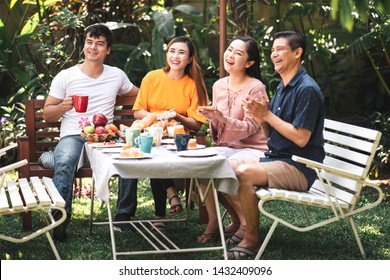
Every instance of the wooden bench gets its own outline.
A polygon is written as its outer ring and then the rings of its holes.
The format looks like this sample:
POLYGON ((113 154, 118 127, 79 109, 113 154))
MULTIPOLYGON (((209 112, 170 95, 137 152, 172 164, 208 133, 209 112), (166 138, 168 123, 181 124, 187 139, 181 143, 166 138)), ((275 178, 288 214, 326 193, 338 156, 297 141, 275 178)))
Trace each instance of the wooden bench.
MULTIPOLYGON (((46 122, 43 118, 43 109, 45 100, 32 99, 26 101, 25 107, 26 117, 26 135, 18 138, 18 159, 21 160, 25 159, 30 163, 19 168, 19 177, 28 179, 33 176, 42 177, 48 177, 52 178, 54 174, 54 169, 44 167, 37 162, 41 154, 50 150, 54 151, 59 139, 59 135, 60 121, 54 122, 46 122)), ((118 126, 122 124, 130 126, 134 120, 134 111, 131 109, 135 101, 135 97, 118 97, 116 101, 114 113, 114 124, 118 126)), ((92 177, 92 170, 88 167, 82 167, 75 173, 75 178, 88 178, 92 177)), ((31 212, 23 214, 23 230, 32 230, 31 212)))
MULTIPOLYGON (((21 236, 17 229, 13 229, 11 233, 6 234, 0 233, 0 239, 15 243, 23 243, 41 235, 45 234, 56 258, 60 259, 58 252, 49 231, 64 222, 66 218, 65 202, 50 178, 46 177, 39 178, 34 176, 30 177, 30 182, 25 178, 21 178, 17 181, 9 180, 5 181, 6 173, 29 164, 25 159, 1 168, 0 169, 0 215, 9 215, 23 213, 29 211, 39 211, 45 220, 44 226, 40 225, 34 232, 21 236), (62 217, 56 221, 51 214, 52 208, 62 212, 62 217)), ((16 148, 16 144, 10 146, 16 148)), ((2 225, 1 230, 5 229, 2 225)))
POLYGON ((293 155, 293 160, 300 162, 315 170, 318 178, 308 192, 299 192, 280 189, 258 189, 256 194, 259 199, 259 212, 272 219, 273 223, 255 259, 260 259, 276 227, 279 223, 300 232, 306 232, 341 220, 348 219, 350 223, 362 257, 365 258, 365 253, 353 219, 354 215, 377 206, 383 200, 383 193, 378 184, 368 180, 368 174, 380 140, 381 132, 353 125, 326 119, 324 129, 325 148, 326 156, 323 163, 319 163, 293 155), (268 211, 266 206, 270 202, 276 203, 282 201, 302 205, 307 223, 306 225, 296 224, 292 221, 287 221, 272 211, 268 211), (307 206, 324 209, 328 209, 329 215, 322 215, 324 219, 315 219, 311 222, 307 206), (373 188, 372 194, 377 194, 377 199, 359 204, 363 187, 365 186, 373 188))

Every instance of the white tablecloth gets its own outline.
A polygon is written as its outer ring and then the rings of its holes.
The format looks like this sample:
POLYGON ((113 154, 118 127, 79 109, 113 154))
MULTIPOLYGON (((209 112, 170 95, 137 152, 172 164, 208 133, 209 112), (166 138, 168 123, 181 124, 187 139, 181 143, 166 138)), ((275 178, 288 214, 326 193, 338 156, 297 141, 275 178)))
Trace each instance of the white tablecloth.
POLYGON ((153 147, 152 152, 153 158, 147 159, 113 159, 113 154, 107 152, 115 148, 99 148, 93 147, 89 144, 85 144, 83 154, 79 163, 85 162, 85 155, 89 160, 92 169, 95 182, 96 194, 102 200, 107 201, 109 197, 109 190, 108 183, 110 178, 116 174, 124 178, 211 178, 215 179, 217 190, 223 192, 233 194, 237 194, 238 182, 233 170, 225 157, 221 155, 217 155, 205 157, 184 157, 178 156, 176 151, 168 151, 164 146, 153 147))

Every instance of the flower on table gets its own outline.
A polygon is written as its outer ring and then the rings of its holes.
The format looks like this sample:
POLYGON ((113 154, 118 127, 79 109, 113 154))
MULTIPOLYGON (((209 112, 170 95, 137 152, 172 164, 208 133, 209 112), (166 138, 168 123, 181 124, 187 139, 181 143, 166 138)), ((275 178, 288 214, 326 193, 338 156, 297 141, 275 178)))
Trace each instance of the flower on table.
POLYGON ((82 129, 86 126, 91 126, 91 122, 89 121, 88 117, 82 117, 78 123, 79 123, 80 128, 82 128, 82 129))

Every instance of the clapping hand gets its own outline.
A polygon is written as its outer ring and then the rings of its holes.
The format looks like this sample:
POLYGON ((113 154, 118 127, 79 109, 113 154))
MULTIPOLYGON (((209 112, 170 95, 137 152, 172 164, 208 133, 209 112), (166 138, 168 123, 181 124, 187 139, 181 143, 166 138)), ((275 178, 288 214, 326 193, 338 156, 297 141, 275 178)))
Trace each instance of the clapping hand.
POLYGON ((224 117, 221 111, 219 111, 216 107, 212 106, 199 106, 196 112, 203 116, 207 119, 210 120, 217 120, 221 121, 224 117))
POLYGON ((249 96, 242 100, 243 106, 244 111, 250 116, 254 118, 262 119, 269 111, 269 100, 261 94, 260 95, 260 99, 249 96))

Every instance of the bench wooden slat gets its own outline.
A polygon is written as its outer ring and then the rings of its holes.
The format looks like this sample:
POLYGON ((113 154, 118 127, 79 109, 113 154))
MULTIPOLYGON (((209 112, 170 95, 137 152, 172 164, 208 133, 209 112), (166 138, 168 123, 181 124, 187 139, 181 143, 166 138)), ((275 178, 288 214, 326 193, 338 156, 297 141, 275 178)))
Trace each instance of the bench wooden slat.
POLYGON ((27 179, 23 178, 22 178, 18 180, 20 189, 21 193, 22 191, 23 196, 27 209, 33 208, 37 206, 38 204, 34 195, 32 191, 29 183, 27 179))
MULTIPOLYGON (((283 200, 293 202, 300 202, 304 204, 310 205, 314 205, 326 208, 331 208, 331 203, 325 193, 319 191, 315 189, 312 189, 308 192, 289 191, 282 189, 273 189, 273 188, 266 191, 263 189, 256 190, 256 194, 258 198, 264 201, 273 200, 277 199, 278 200, 283 200)), ((337 200, 343 209, 348 209, 350 206, 350 204, 342 200, 337 200)), ((336 201, 336 198, 331 198, 331 201, 336 201)))
POLYGON ((337 143, 341 145, 344 145, 351 148, 357 149, 357 150, 369 152, 371 147, 370 143, 359 139, 344 135, 328 131, 324 131, 324 137, 329 141, 337 143))
POLYGON ((348 135, 363 136, 366 140, 377 141, 378 139, 378 131, 371 129, 363 127, 342 122, 329 119, 325 119, 324 126, 325 129, 329 129, 336 130, 346 133, 350 134, 348 135))
MULTIPOLYGON (((48 122, 42 121, 40 122, 35 122, 35 127, 38 129, 50 127, 57 128, 59 129, 61 125, 61 123, 59 122, 48 122)), ((36 118, 38 118, 37 113, 36 114, 36 118)))
POLYGON ((361 190, 361 186, 356 183, 356 181, 332 174, 326 174, 326 176, 331 183, 336 186, 342 186, 342 188, 352 193, 355 193, 360 191, 361 190))
MULTIPOLYGON (((333 185, 332 188, 333 192, 334 191, 336 198, 351 204, 354 202, 354 198, 357 192, 358 193, 360 190, 361 189, 356 189, 356 191, 353 191, 349 192, 343 189, 344 188, 339 188, 335 185, 333 185)), ((323 193, 326 193, 326 190, 325 190, 323 185, 319 182, 316 182, 311 188, 315 189, 323 193)), ((327 177, 336 177, 335 175, 331 175, 327 174, 327 177)), ((356 181, 355 184, 356 186, 356 181)))
POLYGON ((256 192, 257 197, 260 199, 265 200, 272 196, 272 194, 267 190, 269 189, 259 188, 256 192))
POLYGON ((361 176, 362 176, 365 169, 365 168, 341 160, 327 156, 326 156, 323 162, 328 165, 331 166, 336 166, 341 169, 346 170, 360 177, 361 176))
POLYGON ((346 159, 349 161, 353 161, 355 163, 360 164, 365 166, 369 160, 369 154, 365 154, 358 152, 346 149, 339 146, 333 145, 329 143, 325 143, 324 147, 328 155, 330 155, 335 156, 339 158, 346 159))
MULTIPOLYGON (((57 143, 51 142, 37 142, 36 145, 36 151, 37 155, 41 155, 43 152, 51 149, 52 151, 56 147, 57 143), (40 150, 42 151, 39 151, 40 150)), ((40 156, 36 157, 39 158, 39 157, 40 156)))
POLYGON ((30 180, 31 184, 34 189, 39 201, 39 204, 42 206, 50 206, 52 202, 41 181, 38 177, 31 177, 30 180))
POLYGON ((47 177, 43 177, 42 180, 44 184, 46 187, 46 189, 52 200, 54 205, 62 207, 65 207, 65 201, 60 194, 52 181, 53 180, 47 177))
POLYGON ((9 211, 9 207, 8 200, 4 187, 0 187, 0 213, 8 212, 9 211))
POLYGON ((14 181, 8 181, 7 184, 8 193, 10 198, 11 203, 14 210, 19 210, 23 209, 23 202, 20 196, 18 187, 17 186, 14 181))
POLYGON ((344 209, 348 209, 351 207, 351 203, 349 203, 341 199, 337 199, 331 196, 329 201, 329 199, 328 196, 323 191, 319 191, 319 189, 317 188, 311 188, 308 193, 313 196, 313 198, 314 204, 326 206, 327 208, 331 208, 331 202, 336 202, 344 209))
POLYGON ((50 132, 44 131, 40 132, 37 132, 35 137, 41 141, 41 139, 45 139, 47 138, 51 139, 55 138, 59 138, 60 132, 59 134, 59 130, 58 132, 52 131, 50 132))

